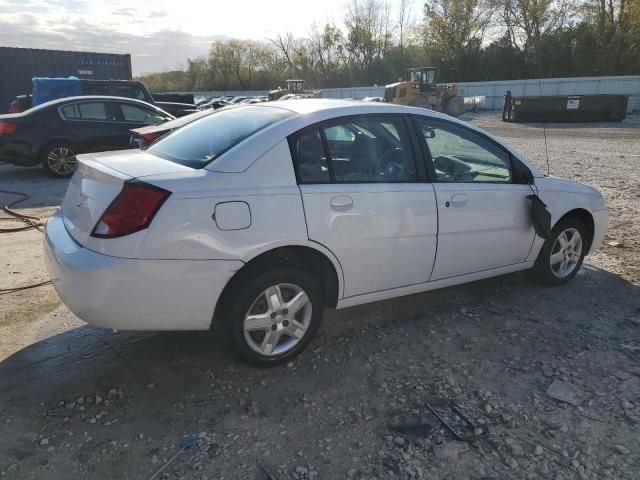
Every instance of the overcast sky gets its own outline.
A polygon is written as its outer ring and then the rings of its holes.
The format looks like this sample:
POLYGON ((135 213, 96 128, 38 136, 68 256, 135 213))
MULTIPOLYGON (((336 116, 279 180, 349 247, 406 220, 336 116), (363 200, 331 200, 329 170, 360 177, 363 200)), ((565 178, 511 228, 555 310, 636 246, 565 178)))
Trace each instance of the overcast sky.
POLYGON ((305 35, 314 21, 321 27, 328 19, 341 20, 344 0, 225 0, 180 0, 140 0, 127 2, 120 0, 0 0, 0 46, 77 50, 116 53, 132 53, 133 75, 185 67, 186 59, 206 54, 211 42, 216 39, 238 38, 259 40, 273 37, 279 33, 291 32, 298 36, 305 35))

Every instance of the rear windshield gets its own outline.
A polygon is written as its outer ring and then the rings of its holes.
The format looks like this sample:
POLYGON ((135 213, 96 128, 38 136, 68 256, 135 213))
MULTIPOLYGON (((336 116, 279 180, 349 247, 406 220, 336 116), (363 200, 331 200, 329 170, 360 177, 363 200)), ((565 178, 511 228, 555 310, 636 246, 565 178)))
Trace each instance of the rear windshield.
POLYGON ((148 148, 148 152, 167 160, 193 168, 202 168, 248 137, 276 122, 293 115, 293 113, 284 109, 259 106, 243 106, 223 109, 176 130, 166 137, 148 148))

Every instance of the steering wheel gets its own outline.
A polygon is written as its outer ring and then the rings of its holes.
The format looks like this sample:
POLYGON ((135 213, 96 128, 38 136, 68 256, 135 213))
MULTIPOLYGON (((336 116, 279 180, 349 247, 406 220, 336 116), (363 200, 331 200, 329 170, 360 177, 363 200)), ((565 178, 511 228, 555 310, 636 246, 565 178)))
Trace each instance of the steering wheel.
POLYGON ((386 157, 394 155, 400 156, 404 159, 405 151, 399 147, 395 147, 385 152, 380 159, 380 173, 381 173, 390 178, 398 178, 402 177, 406 169, 404 162, 396 161, 386 157))

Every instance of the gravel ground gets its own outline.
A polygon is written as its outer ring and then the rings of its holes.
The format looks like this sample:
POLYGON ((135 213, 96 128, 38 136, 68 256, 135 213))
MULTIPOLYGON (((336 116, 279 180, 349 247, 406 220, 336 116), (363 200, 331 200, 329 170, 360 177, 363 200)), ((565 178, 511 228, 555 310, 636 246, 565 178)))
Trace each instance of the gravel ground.
MULTIPOLYGON (((318 339, 294 363, 271 370, 257 370, 236 362, 221 339, 207 333, 115 333, 86 326, 63 306, 50 286, 0 296, 0 474, 6 478, 223 479, 487 479, 640 479, 640 223, 640 121, 636 116, 621 124, 551 125, 545 126, 551 173, 593 184, 605 194, 611 216, 609 233, 601 250, 590 256, 576 280, 555 290, 534 285, 522 273, 326 314, 318 339), (453 428, 447 429, 434 412, 453 428)), ((39 231, 0 235, 0 289, 45 280, 39 231)), ((16 190, 32 194, 23 212, 47 217, 59 201, 66 182, 50 180, 39 171, 0 166, 0 190, 16 190)), ((546 171, 544 131, 541 125, 502 124, 494 113, 469 116, 470 120, 509 142, 546 171)), ((0 194, 3 203, 13 197, 0 194)))

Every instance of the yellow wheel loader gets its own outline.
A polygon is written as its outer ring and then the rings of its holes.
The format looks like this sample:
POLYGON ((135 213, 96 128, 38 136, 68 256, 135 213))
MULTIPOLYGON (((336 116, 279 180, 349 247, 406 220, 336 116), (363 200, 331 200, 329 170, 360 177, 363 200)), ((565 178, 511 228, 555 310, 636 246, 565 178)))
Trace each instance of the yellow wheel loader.
POLYGON ((457 95, 457 84, 436 84, 437 67, 421 67, 406 70, 406 80, 385 86, 384 101, 389 103, 419 107, 433 110, 457 117, 464 113, 464 99, 457 95))
POLYGON ((289 98, 314 98, 319 97, 320 93, 319 91, 309 91, 305 90, 305 81, 300 79, 290 79, 286 80, 287 89, 284 89, 280 87, 269 92, 269 100, 272 101, 280 99, 286 95, 289 98))

